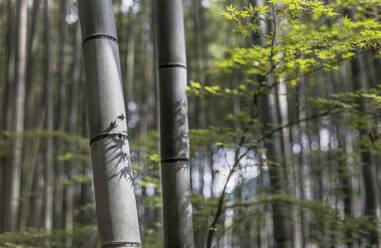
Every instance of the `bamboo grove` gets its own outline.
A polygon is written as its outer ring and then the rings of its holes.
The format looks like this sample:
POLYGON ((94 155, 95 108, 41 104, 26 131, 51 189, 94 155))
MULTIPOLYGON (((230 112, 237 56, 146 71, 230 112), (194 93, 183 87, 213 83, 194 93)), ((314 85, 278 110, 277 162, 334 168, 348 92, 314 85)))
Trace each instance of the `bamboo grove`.
POLYGON ((0 247, 65 247, 268 248, 381 247, 381 112, 381 2, 377 0, 116 0, 1 0, 0 8, 0 247))

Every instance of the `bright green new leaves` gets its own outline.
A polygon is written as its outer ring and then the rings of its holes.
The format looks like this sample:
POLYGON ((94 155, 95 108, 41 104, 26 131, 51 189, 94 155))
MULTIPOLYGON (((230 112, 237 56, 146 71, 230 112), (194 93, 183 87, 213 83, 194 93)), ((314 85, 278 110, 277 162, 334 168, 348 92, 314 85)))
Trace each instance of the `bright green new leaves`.
MULTIPOLYGON (((221 14, 227 19, 235 24, 235 32, 248 41, 245 45, 233 48, 227 51, 225 60, 214 63, 222 73, 240 75, 241 81, 238 85, 226 87, 215 83, 204 86, 198 82, 192 82, 188 88, 189 92, 197 96, 208 95, 231 98, 238 97, 250 101, 257 96, 265 94, 269 88, 278 84, 281 80, 293 87, 297 85, 300 76, 320 71, 330 71, 339 69, 339 63, 364 53, 373 52, 381 46, 381 24, 371 15, 359 13, 350 18, 350 9, 359 7, 357 2, 338 0, 327 5, 320 1, 294 0, 267 0, 265 4, 254 7, 250 5, 241 11, 230 4, 221 14), (271 76, 273 85, 267 85, 266 80, 271 76)), ((366 0, 363 6, 374 7, 381 6, 378 2, 366 0)))
POLYGON ((334 8, 332 9, 338 10, 343 14, 348 14, 348 12, 355 11, 355 16, 354 16, 357 20, 365 18, 365 19, 372 16, 375 18, 379 18, 380 16, 380 12, 378 12, 378 17, 377 15, 377 11, 373 11, 376 9, 381 7, 381 1, 377 0, 360 0, 362 1, 356 0, 337 0, 329 3, 329 7, 334 8))
MULTIPOLYGON (((225 85, 208 82, 207 86, 197 82, 192 82, 188 88, 189 93, 198 96, 206 96, 221 97, 225 99, 241 99, 241 107, 240 112, 225 116, 225 120, 248 125, 248 129, 254 129, 259 127, 255 114, 248 106, 254 105, 259 97, 267 94, 271 88, 276 87, 279 82, 284 81, 289 87, 294 87, 299 83, 299 79, 302 75, 306 76, 318 71, 328 71, 337 70, 342 61, 351 59, 358 55, 376 51, 381 45, 381 24, 376 19, 374 10, 372 15, 365 11, 356 11, 356 15, 351 16, 351 10, 361 8, 357 1, 348 0, 344 1, 338 0, 327 5, 322 1, 294 0, 268 0, 264 4, 255 7, 250 5, 242 10, 230 5, 221 13, 226 19, 233 23, 235 32, 246 41, 241 45, 226 51, 225 59, 215 63, 220 73, 232 77, 240 77, 235 85, 225 85), (270 77, 272 84, 267 82, 270 77)), ((310 99, 314 103, 336 111, 346 111, 353 110, 356 103, 353 99, 366 98, 368 102, 373 101, 374 106, 378 106, 380 92, 369 93, 353 96, 351 102, 349 96, 332 96, 328 99, 310 99)), ((237 128, 220 132, 215 131, 211 132, 217 146, 234 146, 234 138, 241 136, 237 128), (229 138, 223 135, 232 134, 229 138)), ((371 10, 380 5, 379 1, 365 0, 363 6, 371 10)), ((258 138, 253 137, 247 140, 257 142, 258 138)))
POLYGON ((235 48, 229 51, 230 56, 225 60, 218 63, 219 67, 227 69, 244 69, 247 74, 265 76, 270 73, 277 78, 287 78, 320 69, 328 71, 337 69, 336 64, 342 60, 351 58, 357 54, 378 48, 381 44, 381 24, 372 18, 361 18, 357 21, 340 14, 331 7, 324 5, 322 1, 290 0, 268 0, 267 5, 254 8, 250 6, 242 10, 238 10, 232 6, 228 6, 222 15, 237 24, 235 31, 243 37, 253 39, 251 47, 245 47, 235 48), (262 26, 265 21, 272 23, 272 29, 266 32, 262 30, 262 26))
POLYGON ((249 13, 247 10, 241 11, 238 10, 231 5, 226 7, 226 11, 221 12, 222 16, 223 15, 229 20, 235 21, 239 23, 241 19, 245 18, 250 17, 249 13))
MULTIPOLYGON (((228 75, 239 75, 240 80, 238 84, 226 86, 213 83, 206 86, 198 82, 192 82, 188 88, 190 93, 197 96, 204 96, 204 95, 227 98, 239 98, 245 102, 245 106, 251 106, 260 95, 264 95, 281 81, 292 87, 296 86, 301 75, 307 75, 319 71, 328 71, 337 70, 341 62, 365 53, 373 52, 381 47, 381 23, 376 20, 374 15, 370 15, 366 12, 357 12, 353 17, 350 10, 361 6, 355 1, 344 1, 338 0, 327 5, 322 1, 294 0, 268 0, 262 5, 255 7, 250 5, 242 10, 230 5, 220 14, 234 24, 235 32, 249 42, 243 42, 243 45, 227 50, 225 59, 215 63, 221 73, 228 75), (271 78, 272 83, 268 85, 267 78, 271 78)), ((333 96, 328 100, 316 99, 312 101, 322 106, 333 107, 337 109, 351 109, 357 104, 353 101, 348 102, 348 94, 345 102, 341 96, 333 96)), ((225 120, 237 123, 247 123, 250 127, 258 124, 249 109, 242 108, 241 112, 226 116, 225 120)), ((360 97, 365 98, 376 103, 380 101, 379 92, 373 92, 354 97, 352 99, 360 97)), ((370 9, 381 5, 371 0, 365 0, 363 6, 368 6, 370 9)), ((232 143, 223 141, 223 137, 219 137, 219 145, 232 143)))

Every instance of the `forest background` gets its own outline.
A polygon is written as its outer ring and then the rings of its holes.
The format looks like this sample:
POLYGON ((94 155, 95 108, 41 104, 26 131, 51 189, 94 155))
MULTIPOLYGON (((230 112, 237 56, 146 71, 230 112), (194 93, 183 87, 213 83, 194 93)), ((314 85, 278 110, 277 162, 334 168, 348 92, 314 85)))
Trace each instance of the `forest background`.
MULTIPOLYGON (((298 0, 241 1, 183 0, 187 58, 189 114, 191 154, 191 182, 195 247, 279 247, 284 240, 296 247, 380 247, 381 187, 380 145, 381 71, 381 3, 377 0, 302 1, 298 0)), ((98 247, 98 242, 87 121, 85 76, 83 66, 77 2, 73 0, 1 0, 0 5, 0 65, 1 122, 0 157, 1 173, 0 196, 0 247, 98 247), (16 48, 22 41, 26 44, 24 51, 16 48), (20 75, 24 75, 26 81, 20 84, 20 75), (26 70, 20 69, 24 61, 26 70)), ((121 68, 127 113, 136 198, 143 245, 147 247, 163 247, 159 166, 158 101, 154 1, 142 0, 137 1, 119 0, 113 3, 118 34, 121 68)))

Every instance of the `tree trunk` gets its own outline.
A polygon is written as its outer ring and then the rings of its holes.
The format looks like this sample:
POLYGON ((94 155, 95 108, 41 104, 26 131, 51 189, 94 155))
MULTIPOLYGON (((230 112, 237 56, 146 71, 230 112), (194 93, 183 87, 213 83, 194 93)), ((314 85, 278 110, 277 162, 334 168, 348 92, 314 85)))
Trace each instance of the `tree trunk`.
POLYGON ((128 15, 128 22, 129 32, 130 36, 126 37, 127 41, 126 48, 127 55, 126 56, 126 81, 129 83, 124 87, 126 87, 127 93, 127 101, 130 102, 134 100, 133 93, 134 70, 135 50, 135 41, 136 37, 135 32, 136 27, 135 29, 136 22, 135 24, 136 15, 133 10, 130 9, 128 15))
MULTIPOLYGON (((79 21, 77 21, 75 29, 75 38, 74 51, 72 71, 72 81, 70 97, 71 101, 70 104, 69 121, 69 125, 68 129, 69 133, 73 136, 77 134, 78 105, 79 97, 80 75, 80 49, 81 43, 80 34, 81 30, 79 21)), ((72 233, 74 224, 73 222, 74 202, 74 185, 71 183, 66 186, 65 197, 65 231, 68 233, 72 233)), ((72 163, 78 164, 75 162, 70 162, 66 167, 66 178, 71 181, 73 177, 73 169, 78 167, 72 163)), ((66 240, 66 247, 72 247, 72 240, 69 236, 66 240)), ((73 143, 71 152, 75 154, 77 147, 73 143)))
MULTIPOLYGON (((15 44, 17 40, 16 33, 16 11, 17 7, 15 1, 16 0, 7 0, 7 29, 6 52, 7 50, 6 59, 5 80, 5 84, 2 99, 2 114, 3 118, 1 123, 2 127, 1 131, 9 129, 14 117, 11 114, 12 108, 12 104, 9 104, 11 98, 14 90, 12 85, 16 82, 14 80, 15 66, 16 46, 15 44)), ((4 165, 7 163, 4 161, 4 165)))
MULTIPOLYGON (((363 163, 362 167, 362 171, 364 179, 365 189, 365 203, 366 201, 365 214, 370 216, 376 226, 376 221, 379 216, 378 212, 380 207, 379 200, 379 190, 377 185, 376 170, 376 165, 374 160, 374 156, 370 153, 370 141, 368 144, 364 144, 364 142, 361 142, 360 149, 361 162, 363 163)), ((355 91, 363 90, 368 89, 365 74, 365 70, 362 57, 357 57, 352 60, 353 86, 355 91)), ((377 231, 371 231, 369 236, 371 245, 377 246, 379 244, 377 231)), ((362 139, 367 138, 371 131, 368 124, 366 124, 365 127, 359 130, 362 139)), ((363 113, 369 112, 368 106, 361 98, 360 102, 359 111, 363 113)))
POLYGON ((164 234, 164 243, 167 248, 175 247, 190 248, 194 247, 192 220, 192 211, 190 185, 189 162, 189 151, 188 108, 186 92, 186 83, 187 79, 183 15, 182 0, 159 0, 157 3, 158 64, 160 95, 160 129, 161 145, 160 149, 161 157, 161 168, 163 200, 164 234))
MULTIPOLYGON (((12 70, 14 65, 15 53, 15 31, 14 24, 15 18, 14 9, 15 9, 13 0, 7 0, 7 21, 6 46, 6 51, 7 51, 5 63, 5 75, 4 80, 5 84, 2 96, 2 105, 1 109, 3 118, 0 124, 1 125, 0 130, 1 132, 7 130, 10 126, 10 117, 11 107, 9 103, 9 100, 12 95, 12 90, 13 76, 14 70, 12 70)), ((8 171, 7 166, 7 156, 3 156, 0 160, 0 171, 1 169, 0 178, 1 182, 0 183, 1 196, 0 200, 5 203, 7 201, 8 185, 7 175, 8 171)), ((1 234, 6 226, 4 214, 0 215, 0 232, 1 234)), ((7 213, 6 212, 6 204, 0 204, 0 209, 1 213, 7 213)))
MULTIPOLYGON (((290 128, 282 128, 283 148, 284 146, 285 158, 284 156, 286 166, 287 180, 289 183, 289 194, 293 195, 298 199, 296 187, 299 185, 295 182, 296 176, 296 172, 298 169, 294 162, 292 158, 292 149, 290 137, 290 128)), ((282 125, 287 125, 289 122, 288 102, 287 93, 287 86, 285 82, 281 78, 279 86, 278 98, 280 109, 280 113, 281 121, 282 125)), ((293 230, 294 234, 294 248, 302 248, 302 229, 300 216, 299 214, 301 209, 297 206, 293 206, 292 215, 294 222, 293 230)))
POLYGON ((22 153, 23 141, 22 134, 24 130, 24 113, 25 91, 26 52, 27 30, 27 7, 26 0, 18 0, 17 17, 17 38, 15 68, 15 81, 14 114, 14 126, 13 130, 16 135, 13 145, 12 161, 9 166, 9 185, 6 216, 6 230, 12 232, 16 232, 18 221, 19 202, 20 194, 20 187, 22 160, 22 153))
MULTIPOLYGON (((51 234, 53 225, 53 211, 54 193, 53 188, 54 180, 53 147, 53 140, 52 133, 54 129, 53 120, 54 116, 53 109, 54 105, 53 100, 53 84, 51 80, 50 57, 51 56, 50 47, 51 36, 50 35, 51 30, 50 29, 50 0, 45 0, 44 13, 44 35, 45 57, 44 65, 45 69, 44 79, 45 83, 46 124, 46 129, 49 133, 46 139, 45 160, 45 222, 44 226, 48 234, 51 234)), ((49 243, 47 246, 50 247, 49 243)))
MULTIPOLYGON (((66 96, 66 89, 67 85, 65 75, 65 53, 64 53, 66 42, 66 8, 67 0, 60 0, 60 19, 59 36, 60 42, 58 46, 57 56, 58 80, 58 114, 57 127, 59 131, 64 132, 66 131, 66 103, 67 105, 66 96)), ((63 210, 63 192, 64 188, 62 182, 64 178, 64 161, 56 161, 56 167, 54 190, 54 224, 53 222, 55 228, 63 228, 63 210)), ((65 144, 63 139, 59 140, 57 138, 57 147, 56 152, 58 156, 63 154, 65 150, 65 144)))
POLYGON ((36 32, 38 26, 37 22, 40 17, 40 10, 41 0, 34 0, 33 3, 32 17, 31 18, 29 37, 27 47, 27 59, 26 82, 26 94, 25 98, 26 114, 26 120, 25 124, 26 128, 31 128, 35 125, 37 125, 40 123, 33 123, 33 121, 36 121, 34 117, 36 107, 34 99, 35 88, 36 90, 34 78, 36 65, 36 55, 38 51, 38 47, 40 44, 37 40, 36 32))
MULTIPOLYGON (((307 122, 303 121, 299 123, 299 142, 301 147, 300 156, 300 167, 298 171, 297 177, 298 191, 297 195, 298 199, 307 200, 311 200, 311 195, 307 192, 312 192, 311 185, 311 167, 310 169, 311 161, 310 155, 311 151, 311 145, 309 137, 307 130, 308 130, 307 122)), ((302 76, 299 83, 298 88, 298 119, 299 121, 307 118, 307 100, 306 102, 307 94, 307 86, 308 82, 306 78, 302 76)), ((308 221, 310 213, 307 209, 302 206, 301 213, 300 211, 302 230, 302 247, 308 246, 309 242, 310 232, 308 221)))
MULTIPOLYGON (((281 133, 277 132, 272 135, 269 142, 265 142, 265 146, 267 150, 267 155, 271 188, 271 192, 277 195, 284 194, 286 191, 284 176, 283 172, 284 164, 284 152, 282 146, 282 138, 281 133)), ((290 216, 287 216, 286 208, 287 206, 283 203, 279 201, 274 201, 272 205, 275 246, 278 248, 292 248, 292 241, 290 229, 291 225, 289 220, 290 216)), ((276 99, 275 89, 272 89, 266 97, 266 111, 264 111, 265 117, 264 115, 265 123, 265 131, 273 126, 277 126, 281 124, 279 119, 278 106, 276 99)))
POLYGON ((87 87, 87 99, 90 133, 90 140, 96 200, 97 216, 101 247, 141 247, 140 235, 133 184, 133 179, 129 148, 127 137, 127 127, 125 107, 121 78, 118 45, 112 2, 101 0, 79 0, 79 9, 82 31, 87 87))

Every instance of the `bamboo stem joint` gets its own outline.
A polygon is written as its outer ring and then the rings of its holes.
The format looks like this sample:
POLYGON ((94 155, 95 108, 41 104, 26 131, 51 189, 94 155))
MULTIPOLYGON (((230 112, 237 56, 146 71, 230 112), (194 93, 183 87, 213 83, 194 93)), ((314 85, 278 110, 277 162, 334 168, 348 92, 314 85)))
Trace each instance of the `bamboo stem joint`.
POLYGON ((168 62, 166 63, 162 63, 158 65, 159 69, 161 68, 176 67, 181 67, 186 69, 187 68, 186 64, 179 62, 168 62))
POLYGON ((113 41, 118 42, 118 41, 117 37, 111 36, 113 35, 98 33, 92 33, 94 34, 90 34, 85 37, 82 42, 82 46, 84 46, 86 42, 87 42, 93 39, 108 39, 113 41))
POLYGON ((128 137, 127 131, 123 131, 125 132, 105 133, 107 134, 103 133, 98 135, 94 137, 90 140, 90 146, 94 143, 100 140, 111 137, 112 138, 127 139, 128 137))
POLYGON ((141 243, 136 242, 120 241, 112 241, 114 242, 109 242, 101 244, 101 248, 110 248, 121 247, 125 248, 136 247, 141 247, 141 243))

